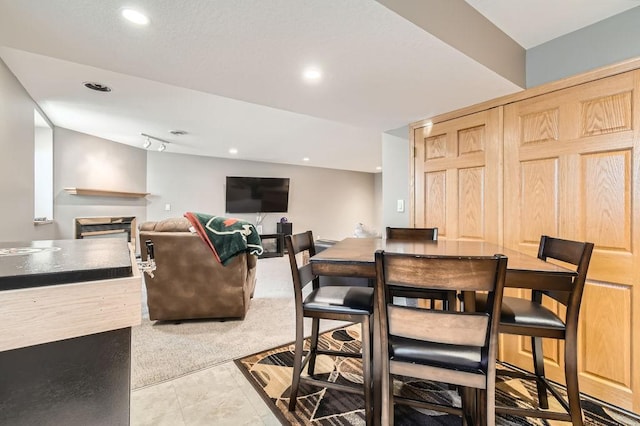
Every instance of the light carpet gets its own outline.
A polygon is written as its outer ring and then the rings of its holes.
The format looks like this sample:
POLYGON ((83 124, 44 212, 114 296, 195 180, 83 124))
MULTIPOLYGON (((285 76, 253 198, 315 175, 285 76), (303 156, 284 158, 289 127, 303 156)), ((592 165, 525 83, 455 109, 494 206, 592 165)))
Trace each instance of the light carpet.
POLYGON ((185 321, 180 323, 151 321, 146 318, 141 325, 133 328, 132 333, 132 389, 154 384, 177 377, 270 347, 291 341, 294 335, 293 300, 283 299, 256 299, 251 302, 251 306, 244 320, 235 320, 223 321, 209 320, 185 321))
MULTIPOLYGON (((292 281, 287 257, 260 259, 258 263, 256 288, 253 300, 244 320, 200 320, 184 321, 179 323, 149 321, 146 303, 143 296, 143 315, 142 324, 132 328, 132 389, 152 385, 244 356, 291 342, 295 339, 295 314, 292 281)), ((334 328, 342 323, 328 321, 321 324, 323 330, 334 328)), ((310 324, 305 328, 310 331, 310 324)))

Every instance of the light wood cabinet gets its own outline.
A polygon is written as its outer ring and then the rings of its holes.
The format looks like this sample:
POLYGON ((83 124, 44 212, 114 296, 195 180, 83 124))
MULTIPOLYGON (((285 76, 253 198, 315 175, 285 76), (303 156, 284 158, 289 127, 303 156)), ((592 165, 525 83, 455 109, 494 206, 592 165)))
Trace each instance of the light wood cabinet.
MULTIPOLYGON (((591 262, 580 317, 579 342, 580 391, 635 412, 640 412, 640 168, 640 70, 629 71, 627 62, 623 71, 612 66, 606 76, 603 70, 587 75, 548 85, 548 93, 544 86, 463 110, 457 118, 455 112, 412 125, 411 136, 416 155, 413 161, 413 225, 443 227, 447 238, 464 239, 475 238, 503 244, 509 248, 536 255, 540 236, 544 234, 564 238, 594 242, 596 246, 591 262), (483 137, 467 138, 474 131, 483 137)), ((529 338, 502 336, 500 357, 506 361, 531 370, 531 351, 529 338)), ((544 343, 547 374, 553 380, 563 383, 562 345, 550 340, 544 343)), ((525 292, 508 291, 526 297, 525 292)))
MULTIPOLYGON (((640 176, 633 166, 638 164, 638 114, 633 115, 633 105, 639 105, 638 79, 640 71, 634 71, 504 106, 505 197, 505 242, 508 247, 536 255, 540 234, 557 235, 564 238, 594 242, 596 246, 591 262, 580 315, 579 364, 581 391, 633 410, 634 391, 632 377, 632 309, 634 262, 638 248, 633 245, 632 224, 639 225, 631 207, 640 200, 634 198, 634 182, 631 176, 640 176)), ((529 339, 521 337, 504 338, 504 360, 529 369, 531 351, 529 339)), ((548 340, 544 346, 547 374, 553 380, 563 382, 562 345, 548 340)))
POLYGON ((501 234, 499 226, 501 219, 502 128, 500 107, 440 123, 414 129, 414 143, 415 227, 438 227, 439 238, 450 239, 485 240, 495 243, 501 243, 501 234))

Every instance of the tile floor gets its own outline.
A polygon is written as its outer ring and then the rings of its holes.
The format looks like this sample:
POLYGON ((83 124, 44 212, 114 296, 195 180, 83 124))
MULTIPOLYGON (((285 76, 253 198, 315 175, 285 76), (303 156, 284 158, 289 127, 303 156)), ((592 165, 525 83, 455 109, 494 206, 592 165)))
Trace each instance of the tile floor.
POLYGON ((233 362, 229 361, 222 364, 163 383, 131 391, 131 425, 175 426, 226 425, 232 426, 247 425, 280 425, 279 421, 233 362))

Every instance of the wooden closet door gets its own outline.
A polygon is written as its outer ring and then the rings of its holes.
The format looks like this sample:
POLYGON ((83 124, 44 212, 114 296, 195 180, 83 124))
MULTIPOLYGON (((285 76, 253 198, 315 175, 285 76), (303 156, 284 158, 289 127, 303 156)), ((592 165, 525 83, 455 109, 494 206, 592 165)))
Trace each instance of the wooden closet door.
MULTIPOLYGON (((635 71, 529 99, 505 106, 504 115, 504 207, 504 244, 510 248, 536 255, 541 234, 596 243, 580 312, 579 353, 580 388, 582 392, 634 411, 640 412, 640 341, 639 252, 640 198, 638 180, 640 176, 639 119, 640 96, 638 92, 640 73, 635 71)), ((502 359, 528 370, 532 370, 530 338, 512 337, 503 339, 502 359)), ((547 373, 552 380, 564 383, 562 345, 550 340, 544 343, 547 373)), ((550 304, 557 311, 559 306, 550 304)))
POLYGON ((413 226, 418 227, 438 227, 440 239, 456 239, 483 240, 501 244, 501 175, 502 171, 501 116, 501 108, 494 108, 483 112, 415 129, 413 137, 414 153, 414 209, 413 226))

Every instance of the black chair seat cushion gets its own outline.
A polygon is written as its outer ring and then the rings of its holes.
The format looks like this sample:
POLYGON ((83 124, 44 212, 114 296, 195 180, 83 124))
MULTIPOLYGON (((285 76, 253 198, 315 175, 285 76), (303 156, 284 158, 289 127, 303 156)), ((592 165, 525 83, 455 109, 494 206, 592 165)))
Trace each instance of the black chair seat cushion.
MULTIPOLYGON (((504 296, 502 302, 500 323, 507 325, 517 325, 529 327, 544 328, 560 330, 565 330, 565 323, 554 313, 540 304, 529 300, 515 297, 508 297, 504 296)), ((476 310, 484 310, 486 302, 486 295, 479 293, 476 297, 476 310)))
POLYGON ((486 368, 483 369, 481 362, 481 347, 453 345, 421 341, 394 336, 390 337, 390 358, 396 361, 412 363, 482 374, 486 374, 486 368))
POLYGON ((305 310, 351 314, 371 314, 373 309, 373 288, 365 287, 326 286, 313 290, 306 298, 303 304, 305 310))

